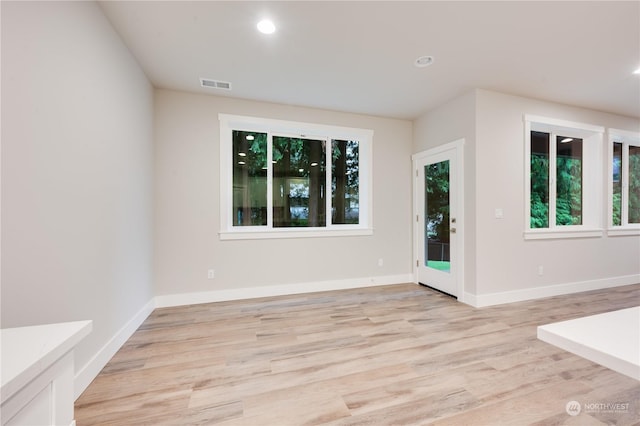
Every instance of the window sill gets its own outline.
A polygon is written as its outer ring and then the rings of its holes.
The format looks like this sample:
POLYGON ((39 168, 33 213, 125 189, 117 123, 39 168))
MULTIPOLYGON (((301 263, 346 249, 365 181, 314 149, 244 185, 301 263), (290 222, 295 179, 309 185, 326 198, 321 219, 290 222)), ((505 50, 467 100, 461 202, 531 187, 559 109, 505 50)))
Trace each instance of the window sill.
POLYGON ((550 239, 561 239, 586 238, 603 237, 603 229, 595 228, 587 228, 571 229, 555 228, 552 229, 528 230, 524 232, 524 239, 527 240, 550 239))
POLYGON ((339 237, 364 236, 373 235, 373 229, 369 228, 333 229, 318 229, 318 228, 303 230, 296 228, 283 229, 263 231, 251 230, 242 230, 224 231, 219 233, 220 240, 245 240, 268 239, 299 238, 339 237))
POLYGON ((612 227, 607 230, 607 236, 615 237, 616 236, 635 236, 640 235, 640 225, 628 225, 626 226, 612 227))

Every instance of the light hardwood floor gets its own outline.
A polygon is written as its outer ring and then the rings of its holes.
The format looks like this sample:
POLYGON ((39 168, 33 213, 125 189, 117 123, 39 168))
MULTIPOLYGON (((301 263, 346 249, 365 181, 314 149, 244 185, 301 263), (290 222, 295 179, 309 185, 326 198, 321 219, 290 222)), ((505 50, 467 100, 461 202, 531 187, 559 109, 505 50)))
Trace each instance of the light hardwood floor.
POLYGON ((631 379, 536 339, 537 325, 640 305, 640 284, 480 309, 476 309, 414 283, 340 291, 156 309, 78 399, 75 408, 76 425, 295 425, 318 424, 345 425, 440 424, 464 425, 565 425, 640 424, 640 383, 631 379), (582 413, 570 417, 565 409, 569 400, 582 403, 582 413), (627 403, 629 408, 613 412, 595 404, 627 403))

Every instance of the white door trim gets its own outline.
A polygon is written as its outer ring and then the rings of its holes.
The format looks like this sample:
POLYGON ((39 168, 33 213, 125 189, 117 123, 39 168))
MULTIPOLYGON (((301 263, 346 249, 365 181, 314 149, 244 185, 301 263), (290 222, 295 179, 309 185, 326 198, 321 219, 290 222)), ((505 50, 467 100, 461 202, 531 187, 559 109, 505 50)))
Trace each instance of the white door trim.
POLYGON ((421 213, 421 206, 417 205, 419 200, 417 177, 418 163, 429 157, 451 150, 455 150, 455 157, 457 165, 457 171, 456 178, 458 183, 457 200, 457 235, 456 256, 458 260, 456 266, 456 279, 457 297, 458 301, 465 302, 464 279, 464 246, 465 238, 464 195, 464 139, 459 139, 431 149, 417 153, 412 155, 412 162, 414 178, 413 181, 413 250, 413 270, 414 282, 418 284, 418 269, 416 263, 418 259, 419 247, 418 249, 419 241, 418 233, 423 231, 418 225, 418 217, 421 213))

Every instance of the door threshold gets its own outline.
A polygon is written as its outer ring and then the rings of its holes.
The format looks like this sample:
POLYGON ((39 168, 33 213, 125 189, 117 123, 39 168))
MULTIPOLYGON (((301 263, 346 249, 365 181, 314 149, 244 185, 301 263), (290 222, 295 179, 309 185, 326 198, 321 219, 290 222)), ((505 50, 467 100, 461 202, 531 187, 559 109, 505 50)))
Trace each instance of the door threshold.
POLYGON ((457 300, 458 299, 457 296, 448 293, 436 288, 429 285, 418 282, 418 284, 422 286, 430 289, 457 300))

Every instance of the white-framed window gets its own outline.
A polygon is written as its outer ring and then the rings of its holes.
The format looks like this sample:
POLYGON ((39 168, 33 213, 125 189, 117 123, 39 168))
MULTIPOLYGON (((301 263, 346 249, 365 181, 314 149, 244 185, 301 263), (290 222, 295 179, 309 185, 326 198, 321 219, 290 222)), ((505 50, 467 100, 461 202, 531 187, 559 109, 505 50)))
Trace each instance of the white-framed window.
POLYGON ((220 128, 220 239, 288 238, 372 235, 372 130, 223 114, 219 114, 220 128))
POLYGON ((603 231, 601 227, 602 209, 602 151, 604 127, 530 115, 525 116, 525 239, 592 237, 602 236, 603 231))
POLYGON ((640 235, 640 133, 608 128, 608 229, 607 234, 611 236, 622 235, 640 235))

